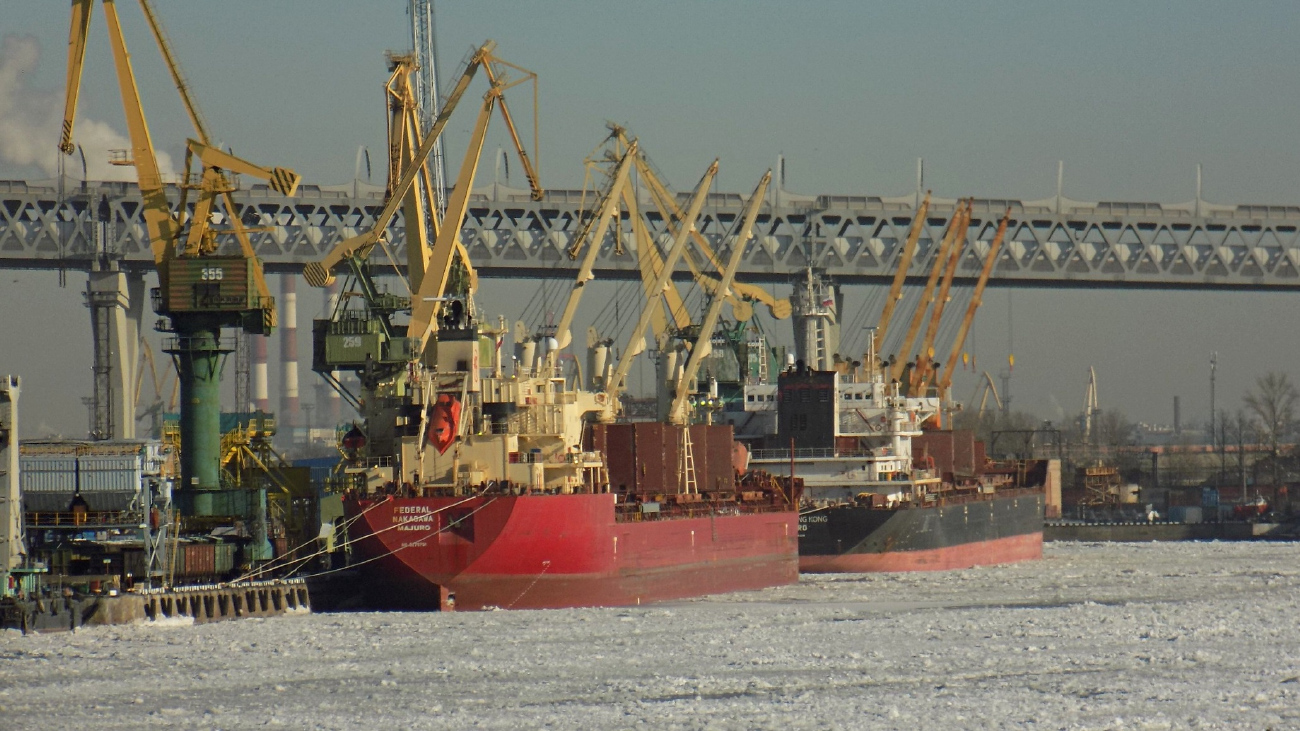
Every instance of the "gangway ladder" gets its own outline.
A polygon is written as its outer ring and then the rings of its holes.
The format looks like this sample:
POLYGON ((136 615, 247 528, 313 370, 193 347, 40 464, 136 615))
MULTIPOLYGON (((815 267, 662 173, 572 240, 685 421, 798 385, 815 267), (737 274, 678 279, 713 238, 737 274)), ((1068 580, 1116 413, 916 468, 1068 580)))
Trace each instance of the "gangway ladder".
POLYGON ((683 447, 681 453, 680 469, 685 479, 684 494, 698 494, 698 486, 689 425, 682 428, 683 434, 683 447))
POLYGON ((767 342, 765 338, 760 337, 755 340, 759 351, 758 362, 758 372, 757 376, 759 383, 767 383, 769 374, 769 363, 767 342))

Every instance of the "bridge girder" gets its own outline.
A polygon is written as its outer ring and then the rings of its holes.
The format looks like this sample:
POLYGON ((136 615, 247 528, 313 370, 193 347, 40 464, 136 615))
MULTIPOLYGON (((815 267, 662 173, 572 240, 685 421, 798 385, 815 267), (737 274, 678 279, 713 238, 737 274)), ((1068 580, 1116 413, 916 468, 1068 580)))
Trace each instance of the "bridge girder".
MULTIPOLYGON (((1055 197, 1044 201, 976 199, 967 247, 960 260, 957 280, 975 281, 1002 212, 1010 205, 1013 215, 1002 254, 990 280, 992 286, 1300 290, 1300 207, 1203 204, 1086 203, 1055 197)), ((749 282, 785 282, 811 264, 845 283, 888 282, 911 223, 914 199, 853 196, 795 197, 777 193, 759 216, 756 236, 742 263, 739 277, 749 282)), ((105 199, 112 214, 108 238, 109 252, 125 270, 153 268, 135 185, 123 183, 68 183, 61 194, 55 182, 0 181, 0 269, 91 269, 96 213, 105 199)), ((577 191, 552 191, 540 202, 529 201, 528 192, 490 186, 474 194, 462 237, 481 276, 571 278, 578 267, 565 253, 580 226, 581 196, 577 191)), ((266 229, 251 234, 257 254, 271 271, 294 271, 324 255, 338 241, 367 229, 382 204, 382 189, 360 184, 336 188, 303 185, 291 200, 258 185, 235 194, 245 226, 266 229)), ((924 278, 956 201, 934 200, 931 205, 912 266, 914 277, 924 278)), ((739 194, 713 194, 700 218, 699 229, 716 248, 742 211, 739 194)), ((634 237, 624 234, 619 252, 612 232, 603 243, 595 273, 604 278, 637 277, 634 237)), ((403 223, 399 216, 388 232, 394 260, 403 261, 403 223)), ((663 222, 649 205, 641 208, 652 233, 666 235, 663 222)))

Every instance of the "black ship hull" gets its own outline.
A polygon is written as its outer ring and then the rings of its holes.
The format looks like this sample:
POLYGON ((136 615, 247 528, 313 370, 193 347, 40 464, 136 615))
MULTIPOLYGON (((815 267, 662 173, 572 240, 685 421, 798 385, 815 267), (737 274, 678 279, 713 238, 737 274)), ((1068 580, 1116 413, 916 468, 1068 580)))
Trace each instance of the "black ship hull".
POLYGON ((1044 495, 1042 489, 1014 489, 987 496, 939 500, 921 507, 874 508, 866 505, 840 505, 808 510, 800 515, 800 571, 812 573, 947 570, 1036 559, 1042 557, 1044 495))

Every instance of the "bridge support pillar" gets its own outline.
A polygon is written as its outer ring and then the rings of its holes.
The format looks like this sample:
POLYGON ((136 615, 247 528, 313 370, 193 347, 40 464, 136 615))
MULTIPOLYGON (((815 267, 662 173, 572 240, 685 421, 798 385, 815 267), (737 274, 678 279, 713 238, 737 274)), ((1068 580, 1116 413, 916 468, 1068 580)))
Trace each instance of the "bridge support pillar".
POLYGON ((5 375, 0 377, 0 597, 10 596, 9 579, 12 570, 20 566, 26 553, 24 531, 24 518, 19 487, 19 445, 18 406, 20 391, 20 377, 5 375))
POLYGON ((94 353, 93 362, 94 379, 90 433, 91 439, 135 439, 136 371, 139 355, 140 332, 145 300, 143 276, 114 269, 90 271, 85 297, 87 306, 90 310, 94 353))

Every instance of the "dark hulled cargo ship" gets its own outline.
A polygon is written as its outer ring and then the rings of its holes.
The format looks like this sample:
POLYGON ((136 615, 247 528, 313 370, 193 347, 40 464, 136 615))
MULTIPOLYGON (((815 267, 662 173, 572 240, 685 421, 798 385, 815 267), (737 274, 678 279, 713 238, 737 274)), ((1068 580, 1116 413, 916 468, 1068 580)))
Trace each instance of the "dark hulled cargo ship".
POLYGON ((823 371, 794 367, 779 375, 778 384, 746 386, 746 410, 759 417, 750 422, 771 424, 771 432, 755 440, 754 463, 760 468, 792 471, 805 482, 800 519, 800 570, 807 572, 848 572, 942 570, 1041 558, 1045 485, 1060 468, 1049 460, 1000 465, 986 460, 982 446, 970 431, 924 431, 920 426, 940 412, 940 398, 904 396, 897 382, 886 384, 881 374, 823 371))
POLYGON ((1033 488, 1001 491, 992 497, 977 495, 945 498, 943 504, 913 506, 833 505, 808 509, 800 515, 800 570, 812 573, 843 572, 889 572, 957 569, 1040 558, 1042 554, 1043 492, 1033 488))

